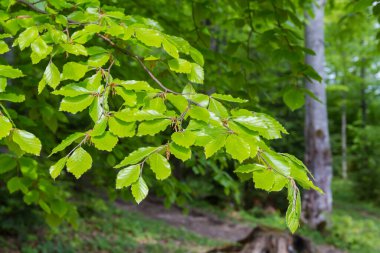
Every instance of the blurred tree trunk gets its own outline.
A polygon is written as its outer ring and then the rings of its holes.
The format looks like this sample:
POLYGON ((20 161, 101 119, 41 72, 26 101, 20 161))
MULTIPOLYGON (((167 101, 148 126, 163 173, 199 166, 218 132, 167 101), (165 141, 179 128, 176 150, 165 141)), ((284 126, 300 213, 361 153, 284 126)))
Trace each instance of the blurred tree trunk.
MULTIPOLYGON (((306 191, 304 195, 303 208, 303 220, 311 227, 323 230, 327 224, 327 216, 332 210, 332 194, 331 190, 332 168, 332 162, 329 133, 328 128, 328 117, 327 113, 325 84, 323 81, 319 83, 315 81, 306 81, 307 88, 319 98, 320 102, 313 99, 308 95, 306 99, 305 132, 306 147, 305 158, 306 164, 311 171, 315 178, 315 183, 323 190, 325 194, 320 194, 315 191, 306 191)), ((324 63, 325 59, 324 52, 324 10, 325 0, 317 0, 313 7, 314 17, 307 16, 309 22, 306 28, 305 38, 307 47, 313 50, 316 54, 315 56, 311 55, 306 55, 306 63, 312 66, 323 78, 324 76, 324 63)))
POLYGON ((342 104, 343 102, 341 109, 341 142, 342 170, 342 178, 345 179, 347 178, 347 130, 346 132, 347 126, 346 107, 346 94, 345 91, 342 97, 342 104))

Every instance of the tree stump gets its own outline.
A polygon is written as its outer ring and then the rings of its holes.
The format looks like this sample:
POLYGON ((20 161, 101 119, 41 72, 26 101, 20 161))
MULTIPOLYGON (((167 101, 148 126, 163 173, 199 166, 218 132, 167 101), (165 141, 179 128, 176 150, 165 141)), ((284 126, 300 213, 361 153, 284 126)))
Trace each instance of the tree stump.
POLYGON ((235 244, 211 250, 207 253, 344 253, 341 251, 337 250, 333 247, 319 246, 314 245, 311 240, 297 235, 292 235, 281 230, 260 226, 252 230, 249 235, 235 244))

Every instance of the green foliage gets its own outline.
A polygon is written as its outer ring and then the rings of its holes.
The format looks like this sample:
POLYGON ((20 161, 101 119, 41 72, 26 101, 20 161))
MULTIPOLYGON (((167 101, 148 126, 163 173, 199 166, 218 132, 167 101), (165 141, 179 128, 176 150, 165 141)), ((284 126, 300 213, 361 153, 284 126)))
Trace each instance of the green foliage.
MULTIPOLYGON (((8 114, 5 102, 0 110, 1 129, 0 136, 10 152, 17 160, 24 159, 24 153, 36 155, 52 150, 50 156, 54 155, 58 161, 51 165, 49 171, 52 178, 56 178, 66 170, 78 179, 93 167, 97 167, 96 156, 102 152, 108 152, 113 167, 120 169, 116 177, 116 189, 129 187, 137 203, 141 202, 148 195, 148 188, 155 183, 145 169, 148 163, 157 180, 167 179, 171 174, 170 162, 174 157, 185 162, 197 156, 211 157, 224 148, 229 157, 241 163, 254 164, 259 170, 245 171, 254 180, 256 188, 271 191, 280 191, 284 187, 288 188, 289 209, 286 222, 293 233, 298 226, 300 200, 297 183, 307 189, 317 189, 308 178, 307 169, 299 160, 295 161, 293 157, 275 152, 267 146, 266 140, 278 139, 287 133, 283 126, 269 115, 250 109, 230 108, 238 104, 244 105, 245 99, 217 93, 206 95, 198 92, 207 78, 204 71, 205 61, 202 54, 184 39, 167 34, 163 29, 151 20, 127 14, 118 8, 102 5, 97 1, 67 1, 63 4, 53 1, 44 1, 34 4, 21 1, 9 2, 4 0, 0 3, 10 11, 2 11, 1 26, 4 31, 10 33, 14 42, 10 50, 17 50, 16 45, 27 56, 31 58, 32 68, 38 70, 43 78, 37 79, 29 70, 26 78, 30 79, 39 95, 33 94, 33 101, 28 96, 23 106, 29 110, 39 106, 51 112, 41 116, 48 128, 62 140, 59 145, 55 145, 54 137, 45 138, 44 132, 39 134, 40 139, 30 132, 18 129, 12 120, 18 113, 8 114), (156 143, 139 149, 135 143, 129 147, 130 153, 123 152, 127 139, 136 136, 156 143), (63 138, 58 123, 71 120, 76 129, 66 128, 70 132, 63 138), (25 22, 18 19, 20 9, 28 15, 25 22), (172 84, 173 80, 184 85, 178 92, 172 84), (161 78, 164 72, 171 78, 161 78), (115 166, 117 159, 124 159, 115 166), (132 71, 123 72, 130 67, 132 71)), ((280 26, 267 30, 267 37, 273 37, 274 44, 281 45, 283 41, 276 34, 281 34, 287 38, 290 53, 297 48, 300 57, 292 62, 294 75, 317 79, 321 78, 315 71, 301 62, 303 49, 299 47, 296 33, 281 25, 285 20, 275 19, 280 26)), ((47 214, 47 222, 52 225, 59 224, 63 216, 70 220, 76 215, 62 215, 62 208, 53 208, 55 199, 50 195, 46 200, 35 198, 32 202, 39 205, 47 214)), ((20 190, 27 196, 31 191, 30 186, 34 184, 25 178, 36 179, 35 173, 26 170, 25 175, 19 176, 10 175, 7 184, 11 193, 20 190)), ((21 70, 8 65, 0 65, 0 75, 4 80, 25 77, 21 70)), ((2 83, 0 101, 23 102, 25 96, 8 92, 8 87, 2 83)), ((301 106, 299 89, 289 93, 284 98, 290 108, 295 109, 301 106), (295 95, 298 101, 293 101, 295 95)), ((223 171, 217 179, 225 186, 229 185, 231 175, 223 171)), ((31 60, 22 58, 16 65, 23 69, 31 60)), ((42 158, 33 161, 35 165, 50 163, 42 158)), ((51 182, 46 180, 49 187, 38 187, 50 192, 51 182)), ((259 7, 266 11, 267 5, 259 2, 259 7)), ((277 17, 278 8, 273 3, 272 8, 277 17)), ((251 7, 256 10, 256 4, 248 5, 249 12, 251 7)), ((288 56, 285 49, 278 54, 288 56)), ((296 24, 298 20, 294 15, 292 22, 296 24)), ((4 174, 9 172, 14 169, 6 168, 4 174)), ((239 5, 240 12, 246 8, 239 5)), ((2 45, 2 52, 8 49, 2 45)))

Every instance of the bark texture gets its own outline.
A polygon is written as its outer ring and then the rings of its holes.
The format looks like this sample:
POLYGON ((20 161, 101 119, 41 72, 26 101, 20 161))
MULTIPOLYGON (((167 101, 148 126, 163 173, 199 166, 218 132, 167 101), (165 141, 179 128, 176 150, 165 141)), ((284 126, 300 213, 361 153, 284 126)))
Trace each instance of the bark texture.
MULTIPOLYGON (((315 178, 315 184, 321 188, 325 194, 320 194, 315 191, 306 191, 304 195, 303 204, 303 220, 311 227, 323 230, 328 223, 328 218, 329 214, 332 210, 332 194, 331 190, 332 168, 332 162, 329 133, 328 128, 328 117, 327 113, 325 85, 324 80, 320 83, 316 81, 306 81, 307 88, 319 98, 320 102, 315 100, 307 95, 306 102, 305 131, 306 150, 305 155, 305 163, 311 171, 315 178)), ((314 12, 314 17, 308 17, 308 23, 305 36, 306 42, 306 47, 312 49, 316 54, 315 56, 311 55, 306 55, 306 63, 312 66, 324 79, 324 63, 325 59, 324 50, 324 12, 325 0, 317 0, 313 6, 314 12)))

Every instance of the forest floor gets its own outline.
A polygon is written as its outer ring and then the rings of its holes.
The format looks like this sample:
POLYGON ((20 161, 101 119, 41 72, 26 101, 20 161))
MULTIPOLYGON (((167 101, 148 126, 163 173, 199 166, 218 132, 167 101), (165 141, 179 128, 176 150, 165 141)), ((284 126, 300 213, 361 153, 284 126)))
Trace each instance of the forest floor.
MULTIPOLYGON (((286 233, 285 217, 273 209, 271 212, 258 208, 247 211, 221 210, 214 207, 190 208, 186 214, 181 209, 174 206, 168 209, 159 202, 155 201, 145 201, 139 205, 119 201, 112 203, 99 198, 92 198, 82 202, 87 204, 78 208, 83 217, 80 221, 78 230, 73 230, 69 225, 63 225, 54 231, 43 228, 38 229, 38 233, 22 229, 19 234, 10 236, 0 235, 0 253, 28 253, 47 252, 72 253, 76 252, 113 253, 125 252, 138 253, 182 253, 195 252, 204 253, 214 248, 232 244, 248 235, 252 229, 258 226, 272 227, 286 233)), ((351 253, 380 253, 380 209, 354 199, 348 188, 349 184, 338 181, 334 183, 335 203, 334 212, 332 216, 333 225, 328 234, 321 234, 302 226, 296 233, 302 236, 309 238, 316 244, 325 245, 331 245, 351 253)))

